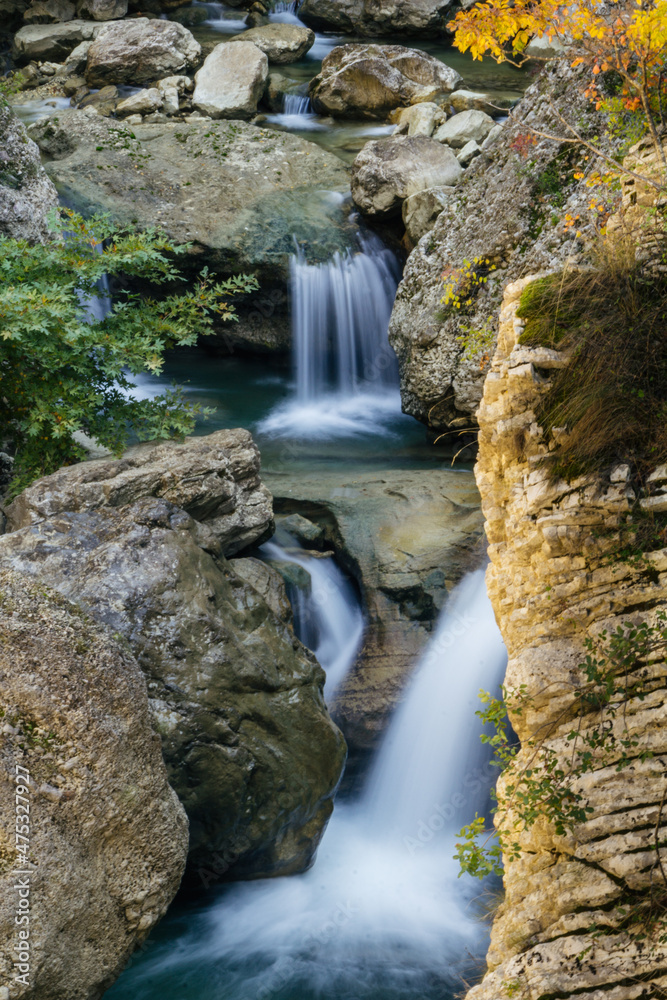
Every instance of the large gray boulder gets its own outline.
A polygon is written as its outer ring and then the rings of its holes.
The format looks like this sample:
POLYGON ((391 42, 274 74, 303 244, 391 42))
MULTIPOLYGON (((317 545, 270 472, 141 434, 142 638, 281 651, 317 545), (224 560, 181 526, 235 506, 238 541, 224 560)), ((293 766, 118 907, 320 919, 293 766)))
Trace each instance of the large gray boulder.
POLYGON ((315 42, 315 35, 313 31, 300 25, 281 23, 272 23, 260 27, 256 27, 232 37, 229 42, 236 43, 243 41, 251 42, 265 53, 270 63, 275 64, 284 64, 294 62, 302 58, 315 42))
MULTIPOLYGON (((197 273, 205 264, 221 275, 246 272, 258 275, 262 292, 249 298, 247 306, 263 322, 264 303, 280 291, 283 301, 295 236, 312 259, 327 258, 346 245, 346 217, 330 191, 349 191, 348 169, 334 155, 298 137, 241 122, 211 121, 135 125, 130 129, 118 122, 77 111, 65 111, 30 126, 29 131, 46 157, 46 170, 65 196, 89 211, 106 210, 121 223, 149 227, 158 221, 173 241, 192 244, 192 254, 179 258, 179 266, 197 273)), ((227 323, 221 328, 223 337, 233 339, 244 334, 244 313, 240 323, 227 323)))
POLYGON ((482 110, 476 109, 469 109, 454 115, 437 129, 433 136, 436 141, 445 143, 454 148, 461 149, 471 141, 482 143, 487 137, 496 124, 492 118, 482 110))
POLYGON ((446 33, 446 24, 452 17, 453 0, 400 0, 394 3, 379 3, 374 0, 303 0, 299 7, 299 17, 313 29, 323 31, 332 30, 368 36, 379 36, 397 34, 407 36, 431 38, 446 33))
POLYGON ((258 103, 264 91, 268 74, 268 59, 264 52, 249 40, 232 45, 223 43, 216 46, 206 59, 203 66, 195 75, 195 88, 192 100, 198 110, 212 118, 245 119, 252 117, 256 113, 258 103))
MULTIPOLYGON (((345 759, 345 743, 329 716, 321 694, 325 675, 313 656, 296 639, 289 623, 279 619, 258 592, 234 572, 234 564, 226 560, 216 533, 165 498, 150 496, 119 507, 99 507, 61 513, 0 537, 0 563, 53 588, 127 641, 146 676, 153 723, 160 735, 169 778, 190 819, 190 876, 207 886, 225 857, 231 878, 293 873, 308 867, 332 809, 332 799, 345 759)), ((69 506, 77 490, 65 491, 69 506)))
POLYGON ((347 44, 333 48, 323 61, 321 72, 311 81, 309 93, 316 109, 337 116, 385 120, 394 109, 424 102, 444 103, 447 95, 457 87, 462 79, 457 72, 426 53, 399 45, 347 44))
POLYGON ((424 135, 391 137, 367 143, 354 161, 351 182, 353 200, 365 215, 384 217, 399 213, 406 198, 428 188, 454 186, 464 171, 449 148, 424 135))
POLYGON ((91 40, 104 26, 99 22, 76 19, 61 23, 52 24, 48 23, 30 24, 20 29, 14 36, 11 53, 14 60, 19 64, 31 61, 44 61, 63 62, 80 43, 91 40))
POLYGON ((128 644, 30 574, 14 571, 5 559, 0 569, 0 688, 2 692, 2 765, 0 769, 0 818, 3 835, 3 863, 0 876, 0 981, 22 1000, 98 1000, 122 970, 134 950, 163 915, 178 889, 187 856, 188 830, 186 815, 169 785, 158 736, 152 728, 145 680, 128 644), (29 891, 30 911, 27 988, 17 982, 16 949, 21 927, 16 923, 20 886, 29 891), (16 852, 17 803, 30 806, 18 815, 29 828, 27 864, 16 852), (15 868, 31 874, 17 876, 15 868))
POLYGON ((171 75, 185 73, 194 68, 201 56, 201 47, 187 28, 177 23, 159 19, 138 18, 129 20, 105 23, 100 26, 88 51, 85 75, 88 87, 101 87, 111 84, 126 84, 139 85, 171 75))
POLYGON ((163 498, 175 504, 199 521, 206 521, 225 555, 231 555, 253 543, 259 544, 273 533, 272 497, 259 478, 260 464, 259 452, 249 432, 242 429, 218 431, 206 436, 186 439, 182 442, 149 442, 127 449, 121 461, 103 458, 66 467, 33 483, 6 508, 7 530, 14 531, 67 511, 90 511, 104 507, 121 507, 145 497, 163 498))
POLYGON ((41 242, 48 236, 47 216, 49 212, 55 210, 58 202, 57 190, 42 167, 38 147, 28 137, 24 126, 16 117, 9 106, 0 104, 0 234, 16 239, 25 239, 31 242, 41 242))

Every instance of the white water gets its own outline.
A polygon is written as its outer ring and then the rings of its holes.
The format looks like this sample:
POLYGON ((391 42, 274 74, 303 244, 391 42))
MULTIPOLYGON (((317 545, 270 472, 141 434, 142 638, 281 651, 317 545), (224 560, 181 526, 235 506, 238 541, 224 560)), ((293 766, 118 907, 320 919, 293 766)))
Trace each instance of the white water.
POLYGON ((269 542, 260 547, 265 558, 291 562, 301 567, 309 573, 312 583, 310 595, 297 588, 289 588, 289 595, 294 614, 294 628, 301 641, 313 651, 326 673, 325 698, 329 701, 352 665, 360 648, 364 630, 364 621, 358 599, 350 582, 332 559, 296 554, 273 542, 269 542))
POLYGON ((286 115, 307 115, 312 113, 312 105, 309 97, 297 94, 286 93, 284 96, 284 103, 283 110, 286 115))
POLYGON ((190 917, 179 938, 154 947, 148 959, 120 980, 125 992, 111 992, 131 1000, 379 1000, 443 1000, 462 988, 461 976, 469 973, 469 955, 478 956, 484 945, 484 930, 474 918, 471 896, 479 890, 458 879, 452 858, 456 831, 484 807, 492 775, 474 714, 479 686, 496 689, 504 666, 504 650, 485 591, 483 571, 471 574, 453 596, 382 745, 364 797, 357 805, 337 805, 313 869, 300 876, 230 886, 207 910, 190 917))
POLYGON ((310 264, 300 252, 292 256, 290 281, 294 370, 296 389, 295 397, 268 416, 259 428, 267 433, 310 438, 378 433, 384 431, 383 420, 400 412, 395 355, 388 342, 387 332, 400 272, 394 256, 377 237, 359 235, 360 252, 337 253, 326 263, 310 264))

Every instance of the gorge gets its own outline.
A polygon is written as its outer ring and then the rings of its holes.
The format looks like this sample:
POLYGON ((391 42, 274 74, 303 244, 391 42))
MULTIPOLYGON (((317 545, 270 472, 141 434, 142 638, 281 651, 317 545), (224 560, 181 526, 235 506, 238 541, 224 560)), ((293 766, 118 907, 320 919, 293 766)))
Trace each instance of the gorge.
MULTIPOLYGON (((585 306, 551 316, 541 282, 618 267, 618 284, 664 300, 660 155, 648 137, 636 143, 585 92, 588 69, 561 58, 514 67, 458 52, 445 26, 459 7, 415 0, 395 5, 317 0, 286 4, 0 0, 7 25, 8 91, 0 109, 0 248, 6 276, 0 294, 0 554, 0 883, 0 1000, 459 1000, 646 999, 665 995, 662 849, 664 845, 665 471, 660 444, 617 448, 591 467, 557 465, 572 439, 573 417, 559 423, 548 408, 560 373, 577 370, 575 337, 605 330, 585 306), (96 417, 74 419, 69 457, 23 480, 21 405, 7 403, 27 309, 11 310, 32 276, 13 274, 41 248, 53 253, 47 293, 30 299, 33 321, 53 338, 61 295, 74 297, 80 326, 61 325, 62 343, 103 332, 87 358, 104 358, 133 308, 154 303, 131 328, 122 381, 93 384, 99 410, 122 399, 128 418, 116 440, 96 417), (16 980, 14 804, 15 773, 29 773, 31 930, 28 978, 16 980), (98 255, 126 253, 128 265, 63 288, 54 274, 88 252, 49 233, 58 205, 98 255), (622 683, 603 678, 610 698, 594 701, 584 677, 609 635, 647 628, 656 645, 624 653, 622 683), (504 858, 480 884, 460 872, 462 829, 478 819, 504 858), (212 282, 230 282, 193 336, 150 338, 188 302, 194 316, 212 282), (532 774, 553 761, 570 777, 562 800, 577 803, 577 822, 561 824, 552 803, 564 780, 550 771, 528 821, 522 807, 532 774), (193 414, 179 436, 169 421, 132 419, 177 384, 174 411, 193 414), (510 760, 496 788, 502 714, 485 700, 508 710, 510 760), (152 238, 165 241, 164 288, 151 280, 152 238), (579 739, 590 739, 593 762, 571 770, 579 739), (605 163, 623 160, 616 180, 599 192, 605 163), (567 143, 563 123, 575 122, 586 143, 567 143), (84 227, 101 210, 113 218, 84 227)), ((653 374, 633 390, 636 408, 661 378, 653 374)), ((25 369, 27 378, 52 343, 46 338, 25 369)), ((667 329, 660 310, 645 343, 667 329)))

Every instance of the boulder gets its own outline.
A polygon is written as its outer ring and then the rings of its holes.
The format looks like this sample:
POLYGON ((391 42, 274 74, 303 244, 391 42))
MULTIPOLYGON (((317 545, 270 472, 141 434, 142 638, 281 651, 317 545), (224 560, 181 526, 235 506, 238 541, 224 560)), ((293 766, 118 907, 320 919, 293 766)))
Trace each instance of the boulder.
POLYGON ((476 156, 480 155, 482 151, 478 143, 471 139, 457 154, 457 160, 464 168, 468 166, 476 156))
POLYGON ((271 23, 261 27, 256 27, 232 37, 229 42, 237 43, 241 41, 251 42, 265 53, 270 63, 275 64, 284 64, 297 61, 302 58, 315 42, 315 33, 309 29, 299 25, 280 23, 271 23))
POLYGON ((2 691, 2 765, 0 769, 0 811, 3 833, 3 864, 0 879, 0 978, 25 1000, 54 1000, 63 997, 93 1000, 100 997, 124 968, 132 953, 166 911, 179 886, 187 854, 188 828, 186 816, 167 780, 158 737, 152 728, 145 679, 127 644, 44 584, 5 565, 0 568, 0 687, 2 691), (19 891, 16 872, 7 869, 19 869, 30 874, 20 876, 32 902, 29 929, 29 987, 16 984, 19 891), (30 808, 28 863, 17 856, 14 832, 18 801, 30 808))
POLYGON ((393 113, 391 118, 397 122, 397 128, 394 134, 421 135, 431 136, 437 127, 445 122, 447 116, 443 109, 431 102, 423 102, 393 113))
POLYGON ((500 110, 509 110, 514 102, 514 99, 500 94, 479 92, 461 89, 450 95, 449 102, 455 113, 476 109, 491 114, 500 110))
POLYGON ((374 0, 303 0, 299 7, 299 18, 317 31, 338 31, 366 36, 396 35, 431 38, 435 35, 446 34, 446 26, 452 15, 452 8, 456 5, 450 0, 404 0, 400 3, 379 3, 374 0))
POLYGON ((31 61, 48 61, 63 62, 81 42, 90 41, 103 26, 97 22, 78 20, 72 20, 63 24, 39 24, 27 25, 19 30, 14 37, 11 53, 14 60, 19 64, 31 61))
POLYGON ((295 235, 312 260, 329 259, 334 252, 349 245, 347 214, 330 191, 349 192, 349 177, 346 167, 333 154, 296 136, 239 122, 192 120, 182 123, 125 125, 102 118, 87 118, 81 111, 61 111, 30 126, 30 133, 45 154, 47 170, 64 195, 89 211, 108 210, 119 223, 150 227, 158 221, 174 242, 192 244, 192 253, 179 257, 179 267, 194 275, 205 265, 221 275, 245 272, 257 275, 262 291, 237 302, 241 322, 221 325, 219 336, 232 346, 241 335, 258 345, 266 330, 267 315, 277 334, 287 328, 285 291, 295 235))
MULTIPOLYGON (((328 715, 322 696, 324 673, 313 656, 296 639, 289 623, 279 620, 257 590, 238 577, 213 531, 164 498, 150 496, 119 507, 91 507, 57 514, 0 537, 0 566, 10 566, 78 603, 85 612, 111 628, 128 643, 146 677, 153 723, 160 736, 169 779, 190 819, 190 879, 201 888, 219 876, 221 856, 229 861, 226 878, 264 877, 307 869, 332 809, 332 799, 345 759, 345 743, 328 715)), ((186 492, 195 491, 199 498, 193 507, 206 514, 207 492, 200 481, 189 482, 185 466, 183 480, 186 492)), ((76 471, 76 488, 68 490, 65 481, 62 504, 71 504, 81 479, 76 471)), ((221 497, 214 481, 211 502, 217 508, 221 497)), ((134 480, 132 495, 141 492, 141 480, 134 480)), ((174 481, 174 496, 181 486, 174 481)))
POLYGON ((98 21, 106 21, 123 18, 127 14, 128 6, 128 0, 79 0, 77 8, 77 16, 84 18, 89 18, 98 21))
MULTIPOLYGON (((116 115, 121 118, 136 114, 145 115, 156 111, 161 108, 163 101, 163 97, 161 91, 157 88, 149 88, 142 90, 119 102, 116 106, 116 115)), ((176 90, 176 107, 178 110, 178 96, 176 90)))
POLYGON ((107 116, 112 114, 115 110, 119 99, 119 92, 116 86, 108 85, 93 93, 88 93, 84 98, 80 100, 78 106, 81 108, 93 108, 98 114, 107 116))
POLYGON ((100 87, 106 84, 127 84, 140 85, 169 75, 183 73, 193 68, 201 54, 201 47, 188 30, 180 24, 159 19, 138 18, 101 25, 89 50, 85 75, 89 87, 100 87))
POLYGON ((439 215, 446 205, 449 198, 454 190, 454 187, 438 187, 424 189, 407 197, 402 206, 402 217, 406 232, 412 244, 416 244, 422 236, 433 228, 439 215))
POLYGON ((421 51, 398 45, 346 44, 333 48, 323 61, 321 72, 310 83, 309 94, 316 110, 337 116, 385 120, 393 109, 425 102, 442 103, 461 81, 459 74, 435 58, 421 51))
POLYGON ((354 161, 351 180, 352 194, 355 203, 364 214, 372 216, 389 216, 399 213, 403 202, 408 196, 424 189, 456 185, 463 171, 453 152, 445 146, 421 134, 413 137, 403 136, 385 138, 367 143, 354 161))
POLYGON ((256 113, 258 103, 263 94, 268 74, 268 58, 253 42, 245 41, 234 45, 223 43, 216 46, 195 76, 195 87, 192 104, 201 112, 213 118, 240 119, 250 118, 256 113))
POLYGON ((446 144, 454 148, 462 148, 471 141, 482 143, 496 124, 490 116, 481 110, 471 109, 454 115, 444 124, 438 128, 433 137, 437 141, 446 144))
POLYGON ((47 220, 48 213, 55 210, 58 203, 58 194, 41 163, 38 147, 29 139, 24 126, 17 118, 9 106, 0 104, 0 235, 36 242, 43 242, 49 232, 47 220))
POLYGON ((23 19, 26 24, 43 24, 67 22, 74 18, 76 11, 75 5, 69 0, 35 0, 23 15, 23 19))
POLYGON ((103 458, 66 467, 33 483, 6 508, 8 530, 13 531, 66 511, 88 511, 104 506, 119 507, 147 496, 164 498, 177 505, 199 521, 205 521, 218 540, 225 555, 231 555, 254 543, 258 544, 271 535, 273 528, 271 496, 259 478, 260 461, 259 452, 248 430, 220 430, 204 437, 189 438, 182 442, 149 442, 129 448, 120 461, 103 458))

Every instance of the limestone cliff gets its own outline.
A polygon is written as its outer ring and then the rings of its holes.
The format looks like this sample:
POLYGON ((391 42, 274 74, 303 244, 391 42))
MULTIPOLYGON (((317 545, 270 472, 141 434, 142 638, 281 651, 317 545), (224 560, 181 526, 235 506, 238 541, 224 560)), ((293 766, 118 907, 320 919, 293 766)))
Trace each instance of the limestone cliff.
MULTIPOLYGON (((547 746, 562 752, 573 721, 568 716, 581 676, 585 639, 628 622, 654 621, 667 599, 667 549, 651 550, 640 560, 623 561, 619 553, 618 527, 638 498, 626 465, 568 482, 552 480, 541 460, 549 448, 536 417, 536 407, 553 371, 568 362, 560 352, 517 344, 523 325, 515 309, 529 278, 508 285, 501 312, 498 345, 479 410, 480 448, 476 474, 485 516, 491 562, 487 575, 488 589, 509 653, 506 683, 510 692, 525 684, 530 710, 510 718, 523 744, 538 733, 548 733, 547 746)), ((667 666, 659 659, 643 666, 644 697, 629 693, 622 706, 624 723, 637 743, 629 767, 601 766, 579 778, 575 789, 592 812, 571 834, 559 836, 542 820, 521 836, 522 856, 506 862, 505 896, 494 921, 486 978, 468 993, 468 1000, 498 1000, 506 996, 537 1000, 586 996, 587 1000, 634 1000, 667 995, 667 951, 658 934, 642 936, 626 917, 636 903, 656 904, 666 893, 659 848, 667 832, 667 817, 664 812, 667 756, 667 666)), ((660 498, 667 470, 662 467, 652 479, 660 498)), ((584 728, 599 720, 584 719, 584 728)))

